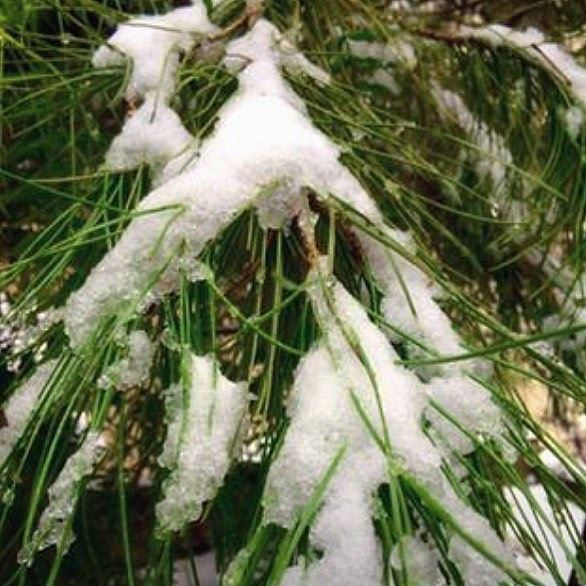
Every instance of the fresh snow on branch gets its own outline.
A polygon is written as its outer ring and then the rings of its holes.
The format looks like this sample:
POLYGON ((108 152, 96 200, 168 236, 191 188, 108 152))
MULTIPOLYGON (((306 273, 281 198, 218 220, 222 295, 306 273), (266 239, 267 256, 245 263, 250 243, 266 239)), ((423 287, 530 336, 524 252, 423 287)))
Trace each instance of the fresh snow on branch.
POLYGON ((129 335, 128 344, 128 353, 127 357, 122 359, 108 367, 99 381, 101 385, 107 386, 111 385, 120 390, 125 390, 146 383, 149 379, 149 375, 154 356, 154 348, 146 333, 142 330, 135 330, 129 335))
POLYGON ((232 460, 232 456, 237 450, 238 431, 242 427, 248 400, 246 384, 229 382, 219 371, 218 366, 212 357, 191 355, 189 370, 190 379, 184 393, 181 383, 174 385, 166 391, 167 437, 159 462, 172 472, 163 484, 164 498, 156 507, 159 532, 178 531, 187 523, 196 520, 200 514, 202 504, 213 497, 223 481, 232 460))
POLYGON ((192 49, 199 38, 217 31, 216 27, 209 21, 204 3, 197 2, 192 6, 173 10, 164 15, 150 16, 142 16, 121 24, 106 44, 99 48, 93 56, 93 65, 98 68, 126 65, 130 59, 131 73, 126 90, 129 98, 146 95, 152 92, 166 101, 175 94, 176 78, 181 52, 185 53, 192 49))
POLYGON ((50 360, 39 366, 33 374, 27 381, 17 388, 4 407, 4 416, 8 424, 0 430, 0 469, 13 449, 16 443, 25 431, 28 422, 39 402, 41 395, 53 373, 57 364, 57 360, 50 360))
MULTIPOLYGON (((178 159, 184 164, 188 164, 197 154, 197 144, 194 138, 185 128, 176 112, 158 98, 154 93, 149 93, 139 108, 126 122, 120 135, 115 138, 106 155, 105 167, 109 170, 116 172, 131 170, 143 164, 151 166, 157 176, 164 170, 165 175, 169 176, 169 168, 165 167, 171 161, 178 159)), ((174 161, 174 166, 180 170, 180 163, 174 161)))
MULTIPOLYGON (((300 67, 306 63, 302 58, 293 59, 289 48, 283 57, 279 33, 272 24, 260 19, 246 35, 228 44, 226 51, 229 67, 234 68, 238 62, 239 89, 220 110, 214 133, 203 144, 198 158, 182 172, 148 195, 139 206, 140 215, 132 221, 117 244, 94 269, 80 290, 71 296, 66 306, 65 324, 73 345, 80 345, 96 327, 102 317, 114 312, 125 303, 138 301, 156 275, 161 274, 152 292, 152 299, 176 288, 181 254, 193 257, 244 209, 251 206, 261 209, 265 225, 272 228, 288 225, 301 208, 302 188, 308 187, 325 196, 332 193, 377 223, 382 221, 375 205, 357 181, 339 161, 340 150, 312 124, 302 102, 281 77, 280 66, 294 61, 300 67)), ((307 72, 316 75, 313 65, 307 72)))
POLYGON ((34 534, 29 542, 24 545, 18 556, 19 563, 28 565, 32 564, 35 553, 52 545, 56 545, 63 554, 67 552, 74 540, 74 536, 71 525, 77 502, 77 497, 80 486, 85 477, 91 474, 95 466, 105 449, 105 441, 98 431, 91 431, 87 435, 80 447, 67 461, 59 475, 48 491, 49 502, 42 514, 34 534))
MULTIPOLYGON (((239 89, 220 110, 214 133, 202 146, 199 158, 178 175, 160 186, 141 202, 138 211, 145 212, 132 221, 118 243, 94 269, 81 289, 70 297, 66 307, 66 328, 74 346, 83 342, 104 316, 117 310, 125 302, 137 302, 155 275, 161 274, 151 293, 153 299, 177 287, 181 254, 192 258, 245 208, 255 206, 264 226, 274 228, 288 225, 300 211, 303 188, 309 187, 323 197, 332 194, 359 212, 401 244, 410 247, 408 235, 385 227, 378 209, 359 183, 339 160, 340 149, 311 123, 302 101, 287 85, 281 75, 280 66, 293 63, 322 83, 328 78, 286 44, 273 25, 261 18, 246 35, 229 43, 226 49, 225 65, 238 73, 239 89)), ((361 240, 365 255, 385 295, 384 312, 389 321, 410 335, 423 336, 430 346, 448 354, 459 353, 460 346, 447 318, 436 304, 427 277, 416 267, 394 255, 371 237, 363 236, 361 240), (401 276, 409 283, 409 294, 402 289, 401 276)))
POLYGON ((485 123, 476 119, 458 94, 435 85, 433 85, 432 92, 438 104, 440 113, 445 118, 453 118, 457 123, 470 137, 478 151, 475 155, 477 172, 481 178, 487 176, 491 178, 498 194, 504 186, 508 168, 513 162, 512 156, 504 141, 503 137, 490 130, 485 123))
MULTIPOLYGON (((387 482, 391 468, 409 473, 428 489, 464 531, 483 543, 506 563, 514 565, 504 546, 485 521, 455 495, 441 471, 441 465, 450 453, 444 453, 422 432, 422 421, 427 401, 427 390, 414 373, 396 365, 397 355, 382 333, 369 319, 362 305, 324 271, 327 260, 323 259, 317 272, 309 277, 315 280, 309 291, 313 308, 323 334, 321 341, 302 359, 297 370, 288 408, 291 421, 283 446, 269 472, 265 495, 265 521, 290 527, 341 447, 346 447, 343 459, 330 483, 310 536, 313 545, 323 552, 323 556, 303 571, 303 564, 290 569, 285 583, 315 585, 330 583, 350 586, 355 584, 378 585, 382 579, 381 555, 372 520, 373 512, 371 502, 379 486, 387 482)), ((454 554, 467 578, 466 584, 497 584, 505 575, 458 537, 453 537, 452 544, 454 554), (483 581, 474 580, 473 575, 483 575, 483 581)), ((468 410, 462 405, 463 416, 473 415, 476 403, 470 402, 468 410)), ((445 430, 449 444, 457 432, 445 430)))
MULTIPOLYGON (((461 354, 460 340, 435 299, 436 293, 424 271, 368 234, 358 233, 361 251, 382 293, 381 311, 395 331, 385 333, 370 321, 363 306, 326 272, 323 258, 310 274, 309 296, 323 336, 298 365, 288 407, 291 422, 282 447, 269 472, 264 498, 265 520, 290 528, 342 446, 345 454, 329 485, 309 538, 324 555, 305 569, 302 563, 286 571, 287 584, 379 584, 383 574, 381 549, 373 525, 373 499, 378 487, 397 471, 412 477, 433 496, 465 538, 452 535, 448 546, 468 585, 496 584, 506 575, 469 545, 474 539, 509 568, 515 567, 512 558, 489 524, 456 495, 441 470, 456 455, 472 452, 475 439, 498 435, 502 428, 498 410, 483 387, 471 380, 462 365, 446 365, 425 373, 425 384, 416 373, 396 364, 399 358, 388 339, 403 340, 396 330, 421 342, 432 351, 446 355, 461 354), (470 438, 441 415, 442 408, 470 433, 470 438), (425 419, 432 425, 429 436, 422 430, 425 419)), ((284 81, 281 68, 295 68, 325 84, 329 77, 295 50, 269 22, 260 18, 245 35, 227 44, 223 65, 238 77, 238 89, 221 108, 213 132, 198 149, 172 108, 180 50, 192 49, 200 36, 213 30, 200 3, 193 8, 176 10, 162 17, 145 17, 122 25, 106 46, 99 49, 94 58, 95 66, 114 65, 131 58, 133 67, 127 91, 145 101, 126 123, 107 154, 106 166, 113 170, 129 169, 145 163, 158 170, 157 187, 139 204, 137 214, 119 240, 66 303, 65 325, 73 347, 81 345, 104 318, 130 304, 141 307, 178 287, 180 274, 243 209, 254 208, 263 228, 283 229, 304 212, 307 188, 326 201, 332 196, 367 219, 377 231, 414 256, 415 247, 408 234, 387 227, 373 200, 340 160, 341 149, 313 125, 303 102, 284 81)), ((187 380, 166 390, 167 439, 159 463, 170 471, 157 510, 158 531, 176 531, 200 515, 202 504, 214 496, 227 473, 247 404, 246 388, 223 377, 211 357, 190 356, 187 380)), ((484 147, 491 148, 487 129, 474 127, 470 113, 449 94, 440 95, 462 126, 484 147)), ((417 542, 405 543, 414 573, 434 575, 435 551, 417 542)), ((471 361, 470 370, 481 372, 483 365, 471 361)))

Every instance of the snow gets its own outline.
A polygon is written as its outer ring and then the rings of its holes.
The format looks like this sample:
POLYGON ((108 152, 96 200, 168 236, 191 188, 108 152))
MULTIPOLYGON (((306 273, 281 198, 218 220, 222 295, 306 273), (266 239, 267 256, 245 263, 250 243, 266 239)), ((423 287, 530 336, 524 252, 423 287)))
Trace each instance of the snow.
POLYGON ((403 63, 409 68, 413 68, 417 63, 417 58, 413 46, 406 41, 395 39, 391 39, 387 42, 359 40, 348 40, 348 47, 351 53, 358 57, 374 59, 381 62, 390 64, 403 63))
POLYGON ((41 394, 46 387, 57 365, 57 360, 50 360, 39 366, 29 379, 16 389, 4 407, 4 415, 8 424, 0 430, 0 468, 2 466, 14 447, 16 443, 26 430, 27 424, 39 402, 41 394))
POLYGON ((163 484, 164 498, 156 505, 158 531, 163 532, 180 530, 185 524, 196 519, 200 514, 202 504, 213 497, 223 481, 235 451, 237 435, 247 408, 247 390, 245 385, 231 382, 222 375, 212 357, 191 355, 190 380, 185 398, 181 385, 176 385, 168 391, 166 403, 168 422, 167 438, 159 463, 172 471, 163 484))
POLYGON ((150 92, 138 110, 131 115, 125 123, 121 132, 113 141, 106 155, 105 166, 108 170, 116 172, 131 170, 145 164, 159 170, 172 160, 182 156, 184 161, 194 157, 196 152, 196 141, 184 127, 178 115, 173 110, 157 97, 155 92, 150 92))
MULTIPOLYGON (((343 287, 327 274, 325 257, 312 277, 315 281, 308 291, 323 337, 301 361, 296 373, 288 408, 291 421, 281 449, 268 474, 264 498, 265 521, 291 528, 340 448, 345 448, 344 456, 327 488, 322 504, 310 533, 310 541, 324 554, 304 572, 301 565, 288 569, 287 584, 319 585, 325 583, 379 585, 382 577, 381 554, 372 523, 371 501, 377 488, 388 480, 389 463, 372 434, 389 446, 392 466, 406 471, 426 487, 464 530, 483 542, 506 561, 506 549, 485 521, 455 496, 440 469, 445 454, 426 437, 421 426, 426 400, 425 388, 415 374, 396 364, 397 355, 383 333, 369 319, 363 307, 343 287), (369 422, 368 428, 363 420, 363 415, 369 422)), ((502 577, 502 572, 471 550, 469 546, 453 538, 453 549, 460 556, 463 572, 481 571, 485 576, 502 577)))
POLYGON ((161 185, 147 196, 138 207, 140 215, 132 221, 116 245, 93 270, 82 287, 67 301, 65 323, 73 347, 80 346, 97 326, 101 318, 114 313, 126 304, 138 303, 144 297, 152 282, 151 301, 177 287, 181 252, 191 259, 245 208, 252 206, 260 208, 267 228, 289 223, 300 209, 305 186, 325 196, 332 193, 365 215, 380 223, 380 215, 375 205, 357 181, 339 161, 340 150, 312 124, 301 101, 285 83, 280 72, 280 65, 293 59, 289 52, 285 59, 279 49, 279 34, 273 25, 261 19, 246 35, 228 44, 227 51, 232 67, 238 55, 240 60, 239 89, 220 110, 214 132, 202 145, 199 157, 182 172, 161 185))
MULTIPOLYGON (((506 490, 505 495, 510 504, 515 510, 518 519, 523 521, 528 530, 534 532, 537 536, 544 532, 542 543, 548 543, 552 549, 554 562, 562 578, 566 584, 571 574, 571 564, 566 555, 564 549, 569 549, 571 554, 575 554, 575 548, 572 544, 572 538, 567 528, 561 525, 542 485, 536 485, 530 488, 530 496, 537 502, 537 507, 541 509, 548 522, 547 525, 538 513, 535 504, 528 499, 519 489, 513 487, 506 490)), ((572 501, 567 501, 569 515, 578 529, 582 528, 586 520, 586 513, 572 501)), ((537 569, 535 576, 547 586, 554 586, 558 583, 553 576, 545 571, 537 569)), ((520 560, 520 564, 530 564, 530 560, 526 558, 520 560)), ((533 570, 535 572, 535 566, 533 562, 533 570)))
POLYGON ((575 140, 579 135, 583 125, 584 121, 584 110, 577 106, 572 106, 566 110, 564 114, 564 118, 566 126, 567 131, 571 138, 575 140))
MULTIPOLYGON (((384 318, 405 335, 421 342, 431 350, 440 355, 450 356, 462 354, 465 350, 461 347, 459 337, 453 329, 450 320, 434 299, 439 292, 424 272, 413 263, 371 238, 363 235, 361 241, 364 254, 384 296, 381 303, 381 308, 384 318)), ((478 382, 472 379, 471 375, 483 379, 490 375, 490 365, 483 361, 474 359, 466 361, 419 368, 418 373, 428 382, 423 388, 425 393, 473 435, 499 438, 503 428, 499 409, 493 402, 490 393, 478 382)), ((452 451, 463 454, 473 451, 472 441, 429 404, 425 411, 425 417, 433 423, 435 438, 448 443, 452 451)), ((387 236, 412 254, 415 247, 408 234, 396 230, 386 229, 387 236)), ((388 331, 391 340, 406 342, 411 356, 416 357, 423 352, 403 336, 392 331, 388 331)))
POLYGON ((128 342, 128 356, 115 363, 108 368, 104 374, 100 384, 109 386, 111 385, 120 390, 124 390, 146 383, 149 379, 149 375, 154 356, 154 349, 146 333, 141 330, 136 330, 130 334, 128 342))
MULTIPOLYGON (((185 266, 192 267, 202 249, 245 208, 255 209, 264 228, 286 228, 297 215, 303 217, 307 187, 326 200, 331 194, 370 220, 374 226, 413 254, 415 248, 407 234, 385 227, 376 205, 340 160, 341 150, 313 125, 302 101, 283 80, 281 67, 298 69, 324 84, 328 76, 291 47, 268 21, 259 19, 250 31, 227 45, 224 65, 238 77, 238 89, 220 109, 214 131, 202 144, 198 155, 174 165, 181 148, 189 152, 192 143, 171 111, 148 115, 160 105, 151 96, 162 96, 161 103, 169 104, 175 88, 179 50, 192 47, 193 39, 186 31, 205 29, 209 24, 188 13, 174 11, 162 18, 174 23, 173 32, 125 24, 111 39, 135 64, 127 91, 146 96, 144 110, 129 119, 114 151, 116 160, 161 167, 168 160, 174 171, 162 175, 119 240, 67 302, 65 323, 73 348, 82 345, 103 319, 130 304, 141 307, 176 289, 185 266), (159 145, 149 145, 149 124, 158 124, 174 138, 159 145), (157 47, 149 48, 153 35, 160 35, 157 47)), ((451 409, 476 433, 494 433, 498 419, 488 393, 471 380, 462 366, 448 365, 426 371, 426 385, 412 372, 397 364, 398 357, 385 333, 370 321, 363 307, 328 274, 324 258, 310 277, 316 281, 308 291, 323 337, 298 365, 288 408, 291 422, 279 455, 269 471, 264 498, 265 521, 290 527, 341 448, 346 451, 329 485, 309 538, 324 555, 305 569, 303 563, 288 570, 285 584, 380 584, 383 572, 381 551, 372 522, 372 495, 388 478, 389 466, 417 478, 464 530, 483 543, 501 559, 513 565, 512 557, 487 523, 454 494, 440 468, 455 448, 465 453, 471 449, 454 427, 432 421, 446 441, 435 446, 421 429, 423 417, 431 417, 429 397, 451 409), (391 451, 383 454, 371 432, 391 451), (369 431, 359 413, 357 404, 372 427, 369 431)), ((222 376, 211 357, 191 357, 191 382, 172 386, 166 392, 168 434, 159 463, 170 470, 157 511, 159 532, 177 530, 200 514, 202 504, 214 496, 228 470, 237 432, 246 410, 246 389, 222 376)), ((382 312, 390 323, 443 355, 462 353, 458 336, 435 299, 438 294, 424 271, 371 237, 361 233, 360 246, 383 295, 382 312)), ((472 586, 498 582, 504 575, 459 538, 452 536, 450 548, 472 586)), ((100 48, 93 61, 98 65, 118 60, 118 56, 100 48)), ((482 370, 481 363, 469 362, 469 370, 482 370)))
POLYGON ((144 102, 126 121, 120 135, 114 139, 106 156, 105 168, 115 172, 131 170, 143 164, 150 165, 155 173, 155 182, 161 182, 180 172, 197 155, 197 142, 185 128, 176 112, 169 107, 168 103, 175 93, 180 51, 187 52, 195 46, 199 38, 217 31, 216 27, 210 23, 203 3, 197 1, 193 7, 179 8, 161 16, 144 16, 120 25, 116 33, 94 54, 93 63, 95 67, 122 66, 129 58, 132 63, 132 72, 126 88, 127 95, 132 101, 137 97, 144 97, 144 102))
POLYGON ((562 79, 567 88, 580 103, 582 107, 586 107, 586 69, 580 65, 558 44, 546 41, 542 32, 535 28, 531 27, 524 31, 518 31, 504 25, 494 24, 483 28, 461 27, 459 33, 468 38, 475 38, 496 47, 506 45, 523 50, 530 59, 551 72, 557 77, 562 79))
POLYGON ((486 124, 476 119, 467 107, 459 95, 434 84, 432 92, 439 107, 441 116, 448 118, 454 118, 457 123, 470 137, 478 152, 475 155, 477 171, 480 177, 490 177, 498 190, 503 187, 507 174, 507 169, 513 162, 512 156, 504 141, 503 137, 491 131, 486 124))
MULTIPOLYGON (((480 436, 498 437, 504 430, 500 409, 492 400, 491 394, 480 384, 467 377, 457 374, 453 374, 443 377, 435 377, 425 386, 430 398, 445 412, 468 432, 480 436)), ((432 424, 435 431, 448 440, 450 449, 461 454, 471 453, 474 448, 472 440, 457 428, 453 423, 432 407, 426 410, 426 416, 432 424)))
POLYGON ((208 19, 204 2, 196 2, 193 6, 175 9, 163 15, 138 17, 120 25, 108 42, 97 50, 93 57, 93 65, 98 68, 124 65, 129 58, 132 62, 132 70, 127 88, 129 98, 145 95, 153 90, 165 100, 169 99, 174 93, 180 53, 188 51, 195 46, 198 36, 208 35, 218 30, 208 19))
MULTIPOLYGON (((238 72, 239 90, 221 109, 214 133, 202 146, 200 156, 189 168, 151 193, 140 205, 141 212, 167 208, 156 213, 143 214, 132 222, 117 245, 93 271, 82 288, 68 301, 66 323, 73 345, 79 345, 96 326, 100 318, 141 296, 151 279, 170 263, 153 292, 153 299, 176 287, 179 259, 175 258, 181 246, 187 257, 195 257, 207 243, 243 209, 252 205, 257 208, 263 225, 268 228, 285 227, 302 208, 302 189, 309 186, 323 196, 332 193, 381 227, 382 219, 375 205, 357 181, 339 161, 340 149, 311 124, 302 102, 285 83, 279 70, 280 65, 294 61, 307 68, 307 63, 300 57, 294 60, 290 48, 283 58, 280 37, 273 26, 261 18, 250 32, 227 46, 227 66, 238 72), (156 243, 157 254, 151 253, 156 243)), ((384 294, 383 311, 388 320, 411 336, 422 337, 430 346, 448 354, 460 353, 461 349, 447 318, 432 298, 436 295, 424 273, 371 238, 362 236, 361 245, 384 294), (397 276, 398 271, 409 284, 410 299, 406 295, 397 276), (415 314, 411 311, 410 300, 416 308, 415 314)), ((388 231, 391 237, 410 247, 407 236, 397 231, 388 231)), ((306 70, 312 75, 315 66, 306 70)))
POLYGON ((82 480, 92 472, 96 463, 103 454, 105 446, 102 436, 96 431, 90 431, 79 449, 68 459, 59 475, 48 491, 49 502, 42 514, 35 532, 30 541, 24 545, 18 555, 18 561, 22 564, 31 565, 36 552, 55 544, 63 554, 67 552, 74 540, 74 536, 71 527, 77 501, 77 494, 82 480))
MULTIPOLYGON (((448 318, 438 305, 434 298, 439 295, 439 291, 427 275, 418 267, 397 253, 390 251, 387 246, 367 236, 362 236, 361 241, 364 254, 369 263, 370 268, 384 295, 381 307, 383 314, 387 321, 407 335, 421 341, 442 354, 451 355, 463 353, 459 340, 448 318)), ((409 235, 398 230, 385 229, 386 236, 394 241, 408 253, 413 254, 415 247, 409 235)), ((388 333, 394 341, 402 341, 401 335, 388 333)))
POLYGON ((406 535, 397 542, 391 551, 390 562, 392 568, 399 571, 405 571, 409 584, 425 586, 435 586, 442 583, 438 566, 439 556, 436 550, 431 546, 423 542, 420 538, 410 535, 406 535))

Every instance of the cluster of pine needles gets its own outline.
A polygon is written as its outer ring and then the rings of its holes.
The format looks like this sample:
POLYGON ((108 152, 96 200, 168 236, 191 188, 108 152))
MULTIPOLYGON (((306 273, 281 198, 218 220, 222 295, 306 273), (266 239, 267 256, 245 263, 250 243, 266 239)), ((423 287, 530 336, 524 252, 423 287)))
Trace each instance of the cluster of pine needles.
MULTIPOLYGON (((533 524, 524 522, 504 491, 516 486, 538 512, 539 507, 524 481, 527 471, 544 487, 560 528, 566 530, 575 579, 586 577, 586 551, 567 504, 586 505, 586 477, 562 445, 535 420, 516 388, 530 380, 545 386, 560 418, 569 408, 582 413, 586 388, 580 352, 554 351, 583 330, 583 324, 550 320, 564 313, 564 299, 581 283, 586 247, 586 131, 570 137, 561 114, 573 101, 559 80, 512 50, 431 38, 429 33, 466 18, 468 11, 521 24, 536 16, 520 2, 458 3, 405 20, 382 2, 271 0, 264 3, 265 16, 291 35, 311 60, 332 74, 332 84, 319 87, 304 76, 289 74, 289 81, 306 103, 314 124, 343 148, 343 161, 375 198, 390 224, 410 231, 418 245, 416 262, 442 290, 442 306, 467 344, 461 355, 444 357, 424 347, 415 359, 397 347, 407 367, 433 365, 479 357, 491 362, 496 373, 490 389, 507 416, 509 441, 519 454, 513 463, 493 443, 479 443, 475 452, 460 461, 467 471, 470 492, 462 496, 501 533, 508 527, 560 584, 564 583, 550 549, 534 526, 551 529, 539 512, 533 524), (514 160, 507 163, 508 191, 498 198, 490 181, 478 174, 474 161, 493 154, 482 153, 457 123, 441 115, 433 96, 431 79, 459 93, 474 116, 506 141, 514 160), (386 41, 406 38, 418 55, 416 67, 395 66, 396 92, 370 81, 380 63, 349 52, 349 41, 386 41), (556 454, 567 470, 564 479, 553 473, 538 456, 544 447, 556 454), (523 214, 513 219, 513 203, 523 214)), ((291 531, 260 524, 263 482, 286 427, 285 401, 297 363, 320 334, 303 287, 309 264, 307 246, 295 225, 288 231, 262 230, 254 214, 246 211, 201 254, 215 278, 193 283, 185 277, 179 291, 142 313, 134 307, 102 324, 79 354, 70 350, 61 324, 51 325, 24 347, 4 344, 0 361, 0 403, 8 397, 40 359, 58 358, 58 371, 28 433, 2 471, 0 515, 0 583, 5 584, 172 584, 174 561, 213 546, 219 572, 224 572, 239 550, 249 552, 247 565, 232 571, 233 584, 274 583, 296 556, 312 556, 307 534, 321 498, 317 493, 291 531), (188 527, 181 536, 155 536, 154 509, 162 478, 156 464, 165 435, 161 390, 179 378, 184 349, 216 353, 228 378, 248 381, 253 395, 251 434, 245 439, 254 457, 239 460, 199 522, 188 527), (18 550, 30 539, 46 500, 46 491, 77 444, 80 413, 109 436, 107 452, 93 480, 81 484, 73 528, 77 538, 67 557, 52 548, 37 556, 31 568, 16 562, 18 550), (124 393, 101 389, 100 374, 121 355, 120 332, 138 328, 160 341, 150 383, 124 393)), ((140 13, 165 13, 175 3, 165 0, 0 1, 0 288, 7 306, 0 323, 16 332, 35 326, 39 312, 61 306, 128 226, 138 202, 149 190, 148 168, 116 175, 102 169, 103 156, 130 108, 122 94, 129 71, 91 68, 91 55, 121 21, 140 13)), ((315 199, 318 249, 327 251, 335 239, 334 273, 356 297, 367 291, 370 318, 388 327, 378 308, 380 296, 351 232, 375 230, 366 220, 339 202, 325 208, 315 199)), ((193 60, 187 54, 181 63, 179 103, 190 111, 184 122, 191 134, 202 139, 212 131, 217 111, 238 85, 234 77, 217 63, 193 60)), ((431 509, 407 481, 398 476, 377 495, 377 528, 385 554, 422 519, 438 544, 444 541, 441 512, 431 509)), ((574 37, 585 16, 579 2, 570 2, 561 10, 545 8, 538 14, 558 39, 574 37)), ((231 1, 214 8, 216 21, 225 27, 238 18, 244 3, 231 1)), ((455 576, 445 560, 446 576, 455 576)), ((191 563, 193 584, 198 573, 191 563)))

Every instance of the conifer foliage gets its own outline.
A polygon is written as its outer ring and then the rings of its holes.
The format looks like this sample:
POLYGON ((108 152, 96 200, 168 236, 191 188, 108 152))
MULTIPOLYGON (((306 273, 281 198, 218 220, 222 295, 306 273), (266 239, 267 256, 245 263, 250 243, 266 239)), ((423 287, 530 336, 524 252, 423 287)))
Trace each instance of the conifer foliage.
POLYGON ((239 0, 34 2, 0 3, 2 155, 0 341, 4 425, 0 429, 0 574, 3 584, 173 584, 178 561, 188 559, 192 583, 199 584, 196 552, 202 541, 214 552, 219 582, 226 585, 466 585, 586 583, 586 553, 574 512, 586 505, 586 474, 578 452, 545 427, 521 390, 533 386, 545 391, 559 418, 582 417, 586 390, 585 157, 586 69, 579 63, 581 8, 575 2, 554 13, 494 2, 239 0), (535 484, 547 497, 537 501, 535 484))

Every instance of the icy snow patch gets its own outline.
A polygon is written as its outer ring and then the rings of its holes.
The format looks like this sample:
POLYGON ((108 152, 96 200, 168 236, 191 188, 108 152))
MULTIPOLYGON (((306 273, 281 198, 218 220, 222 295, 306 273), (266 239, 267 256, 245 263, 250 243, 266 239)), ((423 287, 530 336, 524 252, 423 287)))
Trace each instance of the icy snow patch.
POLYGON ((125 390, 129 388, 143 384, 148 380, 150 369, 152 365, 154 354, 154 349, 146 333, 141 330, 136 330, 130 334, 128 342, 128 356, 110 366, 103 375, 102 383, 106 385, 111 385, 120 390, 125 390))
POLYGON ((160 463, 172 471, 163 484, 164 498, 156 506, 158 530, 163 532, 180 530, 185 524, 196 519, 200 514, 202 504, 214 496, 228 470, 235 448, 234 443, 247 407, 247 390, 244 384, 233 383, 222 375, 212 357, 191 355, 190 384, 185 398, 181 385, 176 385, 167 393, 168 425, 167 437, 160 463))
POLYGON ((31 565, 35 553, 52 545, 56 545, 63 554, 67 552, 74 540, 71 524, 77 501, 77 492, 83 479, 92 472, 96 463, 103 453, 105 448, 104 440, 98 432, 90 431, 79 449, 68 459, 59 475, 48 491, 49 503, 42 514, 37 528, 30 542, 24 545, 18 556, 18 561, 22 564, 31 565))
POLYGON ((0 429, 0 468, 18 440, 24 432, 27 424, 38 403, 42 392, 46 386, 57 364, 57 360, 51 360, 39 366, 33 374, 27 381, 17 388, 4 407, 4 414, 7 421, 7 426, 0 429))

